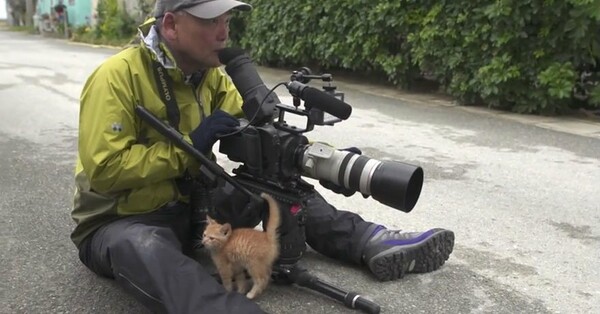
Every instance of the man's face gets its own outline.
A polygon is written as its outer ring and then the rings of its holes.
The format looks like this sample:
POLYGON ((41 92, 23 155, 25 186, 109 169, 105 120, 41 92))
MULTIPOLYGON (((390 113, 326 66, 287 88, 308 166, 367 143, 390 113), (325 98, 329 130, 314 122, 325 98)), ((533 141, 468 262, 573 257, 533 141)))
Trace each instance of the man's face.
POLYGON ((199 68, 217 67, 221 65, 218 58, 218 51, 225 48, 226 42, 228 38, 229 29, 230 13, 226 13, 213 19, 208 20, 198 18, 184 11, 179 11, 176 15, 177 50, 181 57, 185 58, 187 62, 199 68))

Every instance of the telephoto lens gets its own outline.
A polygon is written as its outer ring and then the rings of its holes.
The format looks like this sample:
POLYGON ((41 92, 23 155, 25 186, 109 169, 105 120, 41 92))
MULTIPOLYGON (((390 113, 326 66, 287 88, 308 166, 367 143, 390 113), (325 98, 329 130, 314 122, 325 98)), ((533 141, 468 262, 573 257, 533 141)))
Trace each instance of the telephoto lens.
POLYGON ((408 213, 413 209, 417 202, 421 192, 424 174, 421 167, 397 161, 381 161, 361 155, 346 151, 342 151, 323 143, 316 142, 306 146, 298 160, 304 176, 320 180, 326 180, 354 191, 358 191, 373 198, 383 204, 408 213))

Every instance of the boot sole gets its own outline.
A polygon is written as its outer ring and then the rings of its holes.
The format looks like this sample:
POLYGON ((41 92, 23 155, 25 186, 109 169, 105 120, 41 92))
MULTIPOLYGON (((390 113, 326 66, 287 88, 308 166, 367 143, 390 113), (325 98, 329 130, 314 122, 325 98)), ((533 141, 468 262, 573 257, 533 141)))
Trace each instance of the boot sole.
POLYGON ((377 279, 381 281, 388 281, 402 278, 409 273, 425 273, 437 270, 442 266, 449 257, 452 252, 454 243, 454 233, 449 230, 441 230, 420 243, 407 247, 394 247, 382 252, 371 258, 368 266, 377 279))

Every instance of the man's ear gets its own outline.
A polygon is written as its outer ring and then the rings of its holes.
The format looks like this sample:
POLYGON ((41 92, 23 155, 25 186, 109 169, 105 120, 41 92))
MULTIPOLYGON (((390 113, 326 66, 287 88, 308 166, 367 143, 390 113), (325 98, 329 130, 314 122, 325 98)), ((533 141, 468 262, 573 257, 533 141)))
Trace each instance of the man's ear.
POLYGON ((173 41, 177 39, 177 18, 178 18, 176 14, 171 12, 167 12, 162 18, 160 30, 159 30, 162 37, 169 41, 173 41))

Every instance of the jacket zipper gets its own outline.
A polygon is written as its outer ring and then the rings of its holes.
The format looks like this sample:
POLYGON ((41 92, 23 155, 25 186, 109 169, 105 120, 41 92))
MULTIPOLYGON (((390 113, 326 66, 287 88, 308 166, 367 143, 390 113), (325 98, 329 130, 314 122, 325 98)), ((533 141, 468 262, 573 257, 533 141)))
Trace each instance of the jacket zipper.
POLYGON ((206 71, 202 74, 202 78, 200 82, 197 87, 194 87, 192 83, 191 86, 194 96, 199 107, 200 113, 200 123, 205 117, 204 105, 199 94, 199 92, 204 84, 206 79, 206 71))

